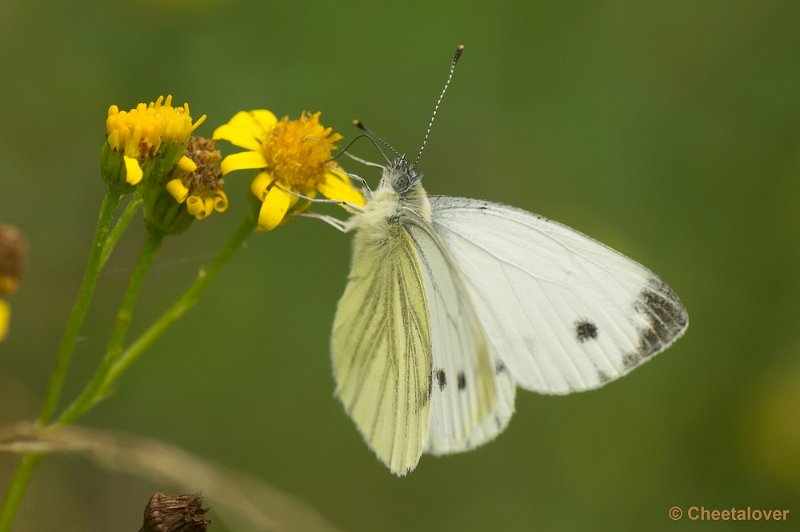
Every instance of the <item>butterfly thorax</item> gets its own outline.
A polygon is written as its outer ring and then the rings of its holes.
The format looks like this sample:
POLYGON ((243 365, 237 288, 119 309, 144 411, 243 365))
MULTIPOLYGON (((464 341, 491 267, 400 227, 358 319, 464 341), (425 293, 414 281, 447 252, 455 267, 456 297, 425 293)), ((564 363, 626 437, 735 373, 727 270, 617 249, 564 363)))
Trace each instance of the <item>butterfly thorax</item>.
POLYGON ((363 211, 354 215, 348 222, 346 230, 358 230, 360 237, 368 241, 383 241, 387 236, 397 230, 411 218, 420 218, 431 223, 431 207, 426 193, 420 182, 422 176, 405 157, 401 156, 395 159, 391 164, 384 168, 379 187, 367 202, 363 211))

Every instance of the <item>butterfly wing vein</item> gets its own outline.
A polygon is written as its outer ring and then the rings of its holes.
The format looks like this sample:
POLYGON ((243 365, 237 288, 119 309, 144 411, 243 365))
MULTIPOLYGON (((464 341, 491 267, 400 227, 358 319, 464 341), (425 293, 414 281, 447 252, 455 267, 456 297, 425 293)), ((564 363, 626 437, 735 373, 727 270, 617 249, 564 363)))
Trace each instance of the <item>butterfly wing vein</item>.
POLYGON ((347 287, 337 309, 332 340, 332 355, 338 396, 369 445, 394 473, 403 474, 414 468, 422 452, 427 435, 430 415, 429 382, 432 355, 428 320, 425 305, 423 281, 413 249, 401 234, 396 234, 380 250, 368 245, 355 245, 353 267, 347 287))

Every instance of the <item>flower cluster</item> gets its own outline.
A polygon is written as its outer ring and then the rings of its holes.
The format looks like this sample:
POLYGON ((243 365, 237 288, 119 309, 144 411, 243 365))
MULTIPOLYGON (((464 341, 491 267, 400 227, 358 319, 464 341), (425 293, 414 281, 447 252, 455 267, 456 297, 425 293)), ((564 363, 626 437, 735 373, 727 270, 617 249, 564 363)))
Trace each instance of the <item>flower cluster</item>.
MULTIPOLYGON (((320 113, 302 113, 298 119, 278 118, 265 109, 239 113, 215 131, 212 140, 192 135, 207 116, 193 120, 188 104, 174 108, 171 95, 124 111, 115 105, 109 107, 106 122, 106 139, 101 152, 101 176, 108 186, 100 211, 83 281, 57 353, 56 361, 36 426, 62 427, 75 421, 109 396, 121 374, 162 334, 188 310, 254 229, 271 230, 310 206, 321 195, 345 207, 364 206, 364 197, 330 155, 343 136, 320 124, 320 113), (127 335, 144 280, 167 236, 181 233, 195 221, 228 209, 228 197, 223 188, 223 177, 231 172, 250 169, 258 171, 249 187, 258 206, 258 221, 255 225, 252 212, 246 216, 208 267, 201 270, 187 290, 136 340, 129 342, 127 335), (140 209, 148 232, 118 308, 104 358, 80 394, 59 413, 67 371, 101 272, 120 237, 140 209), (223 158, 214 143, 220 138, 246 150, 223 158), (121 201, 129 194, 126 207, 118 213, 121 201)), ((24 245, 17 229, 0 224, 0 342, 6 337, 11 308, 4 298, 15 291, 19 281, 24 245)), ((142 530, 190 524, 205 530, 204 508, 199 497, 180 498, 158 494, 151 500, 142 530), (188 510, 167 516, 163 510, 188 510)), ((21 461, 8 492, 17 496, 7 498, 0 508, 0 529, 9 527, 39 455, 32 454, 21 461)))
POLYGON ((228 206, 228 198, 223 189, 223 176, 238 170, 259 169, 249 188, 260 203, 257 228, 261 230, 271 230, 286 221, 287 215, 301 213, 319 195, 348 204, 364 206, 364 197, 330 155, 343 136, 320 124, 320 113, 303 113, 294 121, 285 116, 280 120, 266 108, 240 112, 214 131, 213 140, 225 140, 245 150, 222 158, 211 140, 190 136, 206 117, 193 121, 188 104, 173 108, 171 95, 146 104, 141 103, 129 111, 121 111, 117 105, 110 106, 106 123, 107 141, 103 150, 102 173, 108 183, 122 192, 127 192, 144 181, 145 218, 149 228, 172 234, 182 231, 195 219, 204 219, 214 212, 224 212, 228 206))

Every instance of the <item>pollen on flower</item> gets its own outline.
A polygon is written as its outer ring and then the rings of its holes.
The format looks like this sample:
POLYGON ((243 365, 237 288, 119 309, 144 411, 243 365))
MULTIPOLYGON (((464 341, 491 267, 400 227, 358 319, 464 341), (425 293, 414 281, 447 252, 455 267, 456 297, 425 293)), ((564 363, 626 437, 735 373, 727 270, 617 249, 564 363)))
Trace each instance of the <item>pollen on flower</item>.
POLYGON ((294 189, 307 192, 315 188, 324 180, 328 170, 336 166, 331 159, 331 151, 336 148, 335 143, 343 138, 339 133, 332 133, 332 128, 322 126, 319 122, 320 112, 311 115, 303 113, 298 120, 291 120, 287 117, 282 118, 267 134, 262 146, 263 154, 270 172, 276 179, 294 189))

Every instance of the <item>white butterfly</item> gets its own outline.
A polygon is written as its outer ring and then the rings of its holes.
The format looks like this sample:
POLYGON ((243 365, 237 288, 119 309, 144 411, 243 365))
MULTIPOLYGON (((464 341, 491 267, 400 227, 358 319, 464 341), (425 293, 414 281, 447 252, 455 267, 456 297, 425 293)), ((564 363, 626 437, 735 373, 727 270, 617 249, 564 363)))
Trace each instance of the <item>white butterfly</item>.
POLYGON ((336 313, 331 342, 337 395, 376 455, 398 476, 414 470, 423 452, 439 455, 469 450, 491 440, 506 427, 513 412, 516 386, 542 393, 563 394, 596 388, 625 374, 672 344, 688 328, 688 314, 675 293, 649 269, 575 230, 526 211, 487 201, 426 194, 414 165, 401 155, 384 169, 378 190, 370 193, 365 207, 344 223, 344 231, 355 231, 351 272, 336 313))

